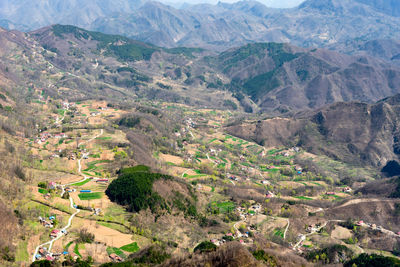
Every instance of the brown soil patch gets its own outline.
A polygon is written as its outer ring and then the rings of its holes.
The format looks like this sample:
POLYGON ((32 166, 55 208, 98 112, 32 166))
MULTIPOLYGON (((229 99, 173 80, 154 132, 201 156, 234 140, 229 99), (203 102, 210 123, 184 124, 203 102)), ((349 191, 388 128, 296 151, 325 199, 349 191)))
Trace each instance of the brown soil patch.
POLYGON ((277 228, 284 228, 287 226, 287 222, 285 219, 279 218, 267 217, 265 221, 261 224, 260 228, 261 232, 266 233, 270 232, 277 228))
POLYGON ((353 236, 349 229, 340 226, 336 226, 334 230, 332 231, 331 236, 333 238, 342 240, 343 239, 347 239, 353 236))
POLYGON ((27 250, 29 255, 29 259, 31 259, 36 248, 40 243, 40 234, 36 234, 38 235, 33 235, 29 238, 27 246, 27 250))
POLYGON ((177 165, 179 165, 184 162, 183 161, 181 157, 165 154, 160 153, 159 155, 160 159, 161 159, 165 162, 169 162, 173 163, 177 165))
POLYGON ((212 190, 213 189, 209 186, 199 184, 196 188, 198 191, 211 192, 212 190))
POLYGON ((118 231, 98 224, 94 221, 86 220, 79 218, 74 219, 75 225, 79 225, 79 229, 75 230, 86 229, 91 233, 95 235, 95 241, 100 241, 98 242, 106 243, 108 246, 119 247, 129 244, 133 242, 132 235, 122 233, 118 231))
POLYGON ((168 199, 174 196, 174 191, 179 192, 186 196, 187 196, 188 192, 188 190, 185 184, 179 183, 175 181, 169 180, 165 180, 161 179, 154 182, 153 186, 153 190, 157 192, 162 197, 166 199, 168 199))
POLYGON ((108 262, 110 261, 107 251, 106 252, 107 246, 105 245, 100 243, 96 244, 95 243, 91 244, 85 244, 85 249, 81 252, 80 250, 81 255, 85 258, 88 256, 91 256, 94 260, 94 262, 101 263, 108 262))
POLYGON ((98 115, 93 117, 92 116, 88 118, 88 123, 91 124, 103 124, 107 121, 99 116, 101 115, 98 115))
POLYGON ((304 186, 304 185, 297 182, 287 181, 283 181, 279 182, 280 185, 289 187, 290 188, 298 188, 304 186))

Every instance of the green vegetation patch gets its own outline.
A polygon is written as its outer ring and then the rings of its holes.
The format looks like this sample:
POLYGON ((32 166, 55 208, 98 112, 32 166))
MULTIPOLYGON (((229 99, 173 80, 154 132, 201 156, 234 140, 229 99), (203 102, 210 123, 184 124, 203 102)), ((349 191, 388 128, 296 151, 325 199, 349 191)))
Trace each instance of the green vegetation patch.
POLYGON ((100 167, 95 165, 105 163, 109 163, 112 161, 110 160, 95 160, 87 163, 86 162, 87 168, 83 171, 93 171, 99 169, 100 169, 100 167))
POLYGON ((103 195, 103 193, 99 192, 94 192, 92 193, 82 193, 78 194, 78 196, 80 199, 81 200, 86 200, 101 199, 103 195))
POLYGON ((232 202, 229 201, 225 202, 213 202, 211 203, 211 207, 216 207, 218 208, 220 213, 225 213, 233 211, 235 207, 235 204, 232 202))
POLYGON ((73 241, 71 241, 64 247, 64 251, 68 251, 69 247, 73 244, 73 241))
POLYGON ((212 143, 217 140, 219 139, 216 138, 211 139, 208 143, 208 144, 212 143))
POLYGON ((76 244, 73 251, 75 251, 73 252, 77 255, 81 258, 82 258, 82 256, 79 251, 79 244, 76 244))
POLYGON ((217 168, 225 168, 226 167, 226 163, 222 163, 218 164, 217 168))
POLYGON ((201 174, 193 175, 189 175, 186 173, 182 176, 189 179, 204 177, 209 175, 206 174, 201 174))
POLYGON ((113 229, 122 233, 128 234, 131 232, 123 226, 119 224, 114 223, 110 223, 98 221, 97 224, 99 225, 103 225, 101 226, 107 227, 111 229, 113 229))
POLYGON ((284 238, 284 231, 281 229, 277 229, 274 233, 275 236, 280 236, 278 237, 284 238))
POLYGON ((111 137, 98 137, 95 139, 100 140, 110 140, 113 138, 111 137))
POLYGON ((141 172, 150 172, 150 167, 143 165, 137 165, 137 166, 125 168, 120 170, 119 173, 122 174, 128 173, 141 172))
POLYGON ((140 249, 137 243, 138 242, 133 242, 133 243, 120 247, 121 250, 128 252, 133 253, 139 250, 140 249))
POLYGON ((308 197, 302 196, 295 196, 293 197, 301 200, 311 200, 313 199, 308 197))
POLYGON ((86 179, 86 180, 72 184, 70 185, 73 186, 81 186, 91 181, 90 179, 86 179))
POLYGON ((48 190, 41 188, 40 189, 39 187, 38 192, 42 194, 47 194, 48 192, 48 190))
POLYGON ((65 112, 65 110, 63 109, 57 109, 57 114, 61 116, 63 116, 65 112))
POLYGON ((26 241, 23 241, 19 242, 17 247, 16 249, 15 260, 18 262, 26 262, 29 260, 29 256, 27 248, 28 242, 26 241))

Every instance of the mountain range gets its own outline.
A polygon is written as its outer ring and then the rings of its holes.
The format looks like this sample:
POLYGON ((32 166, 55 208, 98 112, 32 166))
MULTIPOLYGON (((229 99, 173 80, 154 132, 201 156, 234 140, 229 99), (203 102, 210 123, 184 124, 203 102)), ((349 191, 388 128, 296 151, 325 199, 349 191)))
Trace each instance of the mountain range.
MULTIPOLYGON (((237 106, 248 112, 265 111, 278 114, 316 109, 336 102, 360 101, 371 103, 400 92, 400 67, 383 60, 366 55, 348 55, 325 49, 305 48, 279 43, 255 43, 217 53, 201 49, 183 48, 162 48, 124 37, 93 32, 72 26, 55 25, 26 34, 15 31, 2 31, 4 48, 23 45, 21 49, 30 54, 41 54, 50 64, 63 71, 70 72, 72 76, 60 80, 60 86, 77 89, 77 95, 90 94, 96 95, 99 87, 115 91, 115 86, 125 88, 130 95, 147 96, 154 94, 153 88, 157 88, 158 96, 162 95, 168 99, 192 99, 193 103, 204 105, 210 101, 216 106, 223 106, 226 100, 235 102, 237 106), (40 47, 44 52, 34 52, 40 47)), ((8 73, 6 76, 18 83, 18 79, 8 73)), ((14 59, 9 64, 9 68, 16 63, 14 59)), ((5 65, 11 59, 5 59, 5 65)), ((35 64, 35 60, 28 63, 35 64)))
POLYGON ((190 5, 178 9, 156 2, 119 0, 118 2, 112 1, 64 1, 60 0, 35 2, 24 0, 15 1, 3 0, 0 4, 0 17, 2 26, 26 31, 57 23, 74 25, 106 33, 119 34, 164 47, 186 46, 213 49, 220 51, 254 42, 277 42, 290 43, 303 47, 323 47, 338 44, 347 44, 351 45, 353 41, 369 41, 379 39, 400 39, 400 7, 395 0, 388 1, 370 0, 307 0, 298 7, 289 9, 273 9, 255 1, 243 1, 231 4, 226 3, 190 5))

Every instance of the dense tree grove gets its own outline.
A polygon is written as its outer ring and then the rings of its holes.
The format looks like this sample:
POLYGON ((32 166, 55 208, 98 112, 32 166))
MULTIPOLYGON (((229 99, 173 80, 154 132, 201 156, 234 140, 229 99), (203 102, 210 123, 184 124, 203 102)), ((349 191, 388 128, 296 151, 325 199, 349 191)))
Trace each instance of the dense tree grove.
POLYGON ((157 193, 152 190, 153 182, 159 179, 171 179, 171 177, 167 175, 156 173, 152 173, 145 171, 145 168, 127 168, 120 171, 119 177, 110 184, 106 191, 107 196, 113 201, 128 208, 128 210, 138 212, 141 210, 149 208, 153 211, 160 207, 165 208, 165 202, 157 193))
POLYGON ((390 267, 399 267, 400 265, 400 260, 397 259, 392 257, 386 257, 381 255, 373 254, 368 254, 365 253, 361 254, 357 257, 356 258, 349 261, 344 264, 345 267, 350 267, 354 266, 361 267, 383 267, 381 266, 390 267))

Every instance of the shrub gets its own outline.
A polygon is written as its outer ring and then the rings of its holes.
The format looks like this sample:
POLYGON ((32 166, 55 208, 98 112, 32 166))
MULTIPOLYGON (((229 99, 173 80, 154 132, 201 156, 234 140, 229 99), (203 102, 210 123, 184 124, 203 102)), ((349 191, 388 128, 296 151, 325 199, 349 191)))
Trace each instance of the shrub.
POLYGON ((346 262, 343 267, 350 267, 354 266, 361 267, 379 267, 383 266, 388 267, 396 267, 400 266, 400 260, 392 257, 386 257, 381 255, 373 254, 368 254, 365 253, 361 254, 356 258, 346 262))
POLYGON ((234 237, 232 236, 223 236, 223 239, 227 241, 233 241, 234 239, 234 237))
POLYGON ((277 261, 275 257, 266 253, 264 250, 258 250, 253 252, 253 255, 257 260, 262 261, 263 261, 268 264, 267 265, 272 267, 274 266, 278 266, 277 263, 277 261))
POLYGON ((209 241, 204 241, 202 242, 194 248, 194 252, 201 252, 199 253, 215 251, 217 247, 216 245, 209 241))
POLYGON ((54 266, 52 262, 47 260, 39 260, 41 261, 36 261, 31 264, 30 267, 50 267, 54 266))
POLYGON ((224 104, 223 105, 228 108, 235 110, 237 110, 238 107, 236 103, 235 103, 231 100, 224 100, 224 104))
POLYGON ((166 260, 170 258, 170 254, 169 254, 162 248, 158 246, 152 246, 147 249, 141 252, 132 255, 132 262, 134 263, 149 264, 160 264, 166 260))
POLYGON ((118 125, 121 126, 125 126, 130 128, 134 127, 140 123, 140 118, 138 117, 124 117, 126 118, 122 118, 119 122, 118 125))
POLYGON ((17 177, 24 181, 26 180, 26 176, 24 171, 22 167, 21 166, 17 166, 14 168, 14 172, 17 177))
POLYGON ((320 262, 324 264, 335 263, 342 263, 351 258, 353 254, 353 253, 350 249, 345 246, 341 245, 333 245, 322 249, 316 250, 310 252, 306 255, 306 259, 310 261, 316 262, 320 262))
POLYGON ((39 188, 47 189, 48 185, 48 182, 46 181, 42 181, 44 182, 39 182, 38 185, 39 188))
POLYGON ((78 234, 78 237, 77 242, 80 243, 93 243, 93 242, 95 238, 94 234, 88 232, 87 229, 81 229, 78 234))
POLYGON ((10 262, 14 262, 15 260, 15 255, 14 257, 13 253, 8 246, 4 246, 6 247, 0 248, 0 258, 6 261, 10 262))

